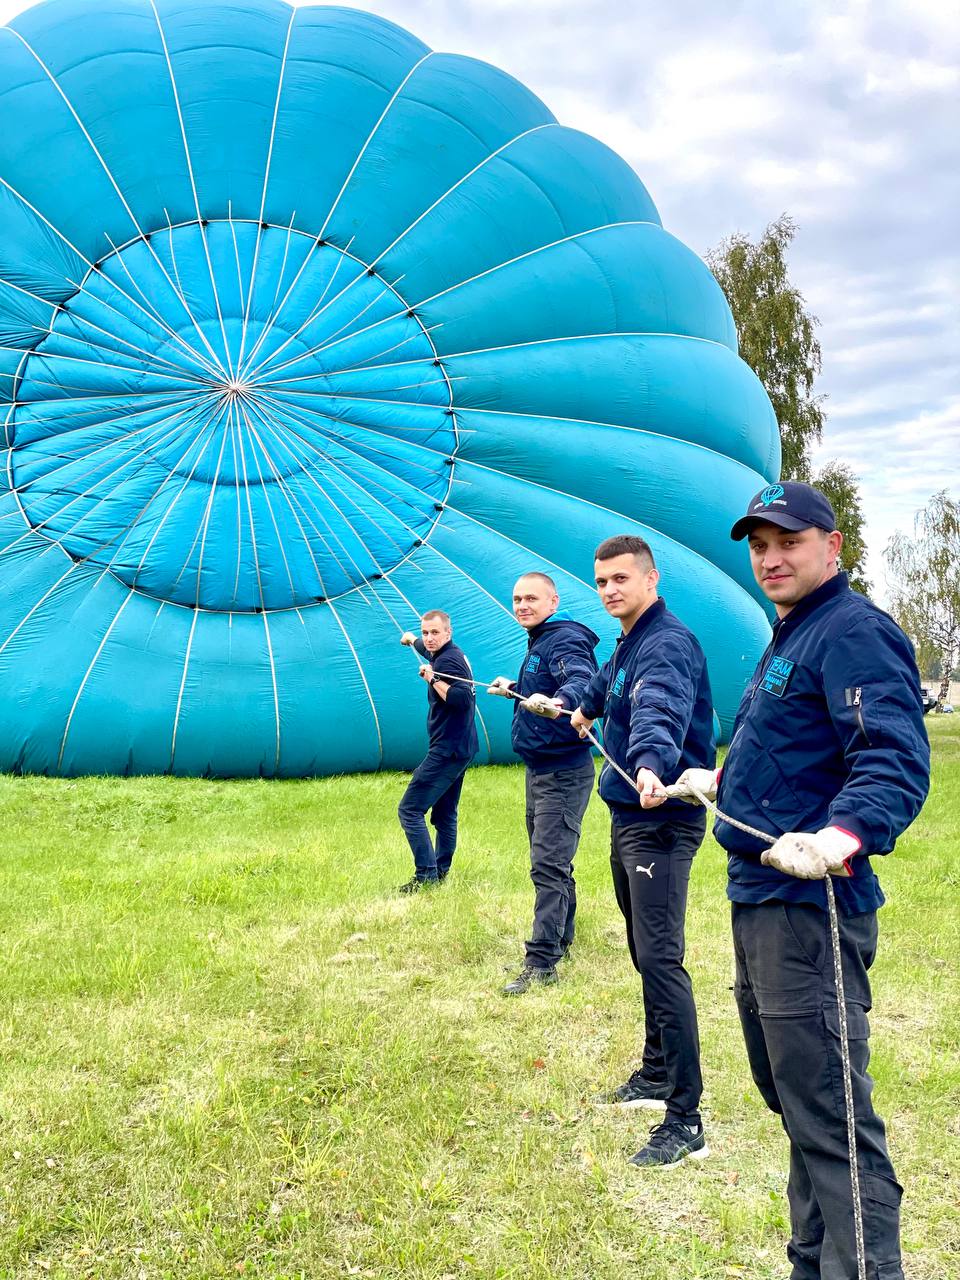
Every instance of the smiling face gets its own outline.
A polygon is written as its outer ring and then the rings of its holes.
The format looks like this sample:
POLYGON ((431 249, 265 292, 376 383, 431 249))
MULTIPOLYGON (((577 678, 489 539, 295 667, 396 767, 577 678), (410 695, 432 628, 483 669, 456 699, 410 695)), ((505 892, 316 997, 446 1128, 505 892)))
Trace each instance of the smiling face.
POLYGON ((429 653, 434 654, 452 638, 452 629, 441 617, 428 615, 421 620, 421 635, 424 646, 429 653))
POLYGON ((757 581, 765 595, 774 603, 778 616, 783 617, 799 602, 838 572, 837 558, 842 544, 842 536, 837 530, 829 533, 814 526, 800 531, 790 531, 769 523, 758 523, 749 534, 749 546, 752 568, 757 581))
POLYGON ((659 573, 647 560, 632 553, 627 553, 609 559, 595 561, 595 579, 600 599, 608 613, 619 620, 626 634, 644 611, 656 601, 659 573))
POLYGON ((512 601, 514 615, 521 626, 529 630, 539 625, 555 612, 559 604, 558 594, 544 579, 532 576, 525 576, 518 579, 513 591, 512 601))

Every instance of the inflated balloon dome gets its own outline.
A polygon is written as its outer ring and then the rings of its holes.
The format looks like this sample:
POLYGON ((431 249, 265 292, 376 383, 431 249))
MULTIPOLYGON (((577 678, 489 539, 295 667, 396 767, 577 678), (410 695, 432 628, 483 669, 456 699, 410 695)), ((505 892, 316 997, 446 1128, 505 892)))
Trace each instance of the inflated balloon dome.
MULTIPOLYGON (((592 591, 592 548, 617 531, 647 536, 660 562, 663 595, 705 644, 721 723, 726 727, 768 630, 743 551, 726 533, 750 495, 779 473, 779 438, 770 403, 738 352, 723 293, 697 257, 663 230, 652 199, 628 165, 597 140, 558 124, 544 104, 509 75, 466 57, 434 53, 401 27, 358 11, 257 0, 47 0, 0 30, 0 388, 4 401, 5 451, 0 504, 0 768, 68 774, 92 772, 291 776, 411 765, 424 747, 423 687, 399 636, 426 608, 446 608, 479 676, 515 672, 525 641, 509 610, 516 574, 538 568, 556 577, 564 608, 601 630, 608 651, 616 632, 592 591)), ((482 759, 509 759, 509 705, 480 697, 482 759)))

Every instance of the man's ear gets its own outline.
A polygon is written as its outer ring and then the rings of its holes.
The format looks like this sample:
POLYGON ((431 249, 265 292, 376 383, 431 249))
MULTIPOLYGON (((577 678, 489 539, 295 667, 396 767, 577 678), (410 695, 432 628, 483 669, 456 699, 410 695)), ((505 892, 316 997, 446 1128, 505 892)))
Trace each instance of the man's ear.
POLYGON ((843 543, 843 535, 838 529, 828 534, 827 542, 828 544, 828 563, 832 564, 836 562, 840 554, 843 543))

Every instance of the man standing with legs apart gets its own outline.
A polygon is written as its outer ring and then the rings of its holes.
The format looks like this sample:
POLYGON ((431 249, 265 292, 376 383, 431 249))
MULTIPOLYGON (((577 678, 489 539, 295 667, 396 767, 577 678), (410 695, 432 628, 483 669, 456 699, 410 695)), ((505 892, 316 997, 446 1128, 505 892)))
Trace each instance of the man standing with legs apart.
POLYGON ((440 610, 431 610, 421 617, 421 639, 406 631, 401 637, 401 643, 413 647, 418 654, 431 659, 418 670, 428 687, 428 754, 414 772, 398 808, 398 816, 413 853, 415 869, 413 878, 399 887, 401 893, 409 894, 446 879, 456 846, 458 806, 465 773, 479 746, 474 719, 475 696, 472 684, 463 682, 472 679, 471 667, 463 651, 453 643, 450 615, 440 610), (436 846, 431 840, 424 818, 428 810, 436 833, 436 846), (460 677, 448 681, 445 676, 460 677))
MULTIPOLYGON (((736 965, 736 997, 754 1081, 769 1108, 780 1116, 790 1142, 791 1280, 858 1280, 838 1004, 824 876, 835 878, 868 1280, 903 1280, 899 1236, 900 1187, 889 1159, 883 1123, 873 1109, 868 1064, 869 971, 877 946, 877 909, 884 900, 869 856, 888 853, 921 809, 929 785, 929 757, 918 674, 910 642, 893 620, 850 588, 837 563, 843 539, 827 498, 808 485, 786 481, 759 492, 730 534, 736 541, 748 537, 753 574, 777 611, 772 640, 743 696, 716 798, 721 811, 779 838, 772 848, 718 818, 714 834, 727 851, 736 965)), ((693 774, 679 778, 673 793, 697 803, 688 782, 714 800, 713 778, 693 774)))
POLYGON ((573 943, 576 897, 573 867, 583 816, 596 778, 589 745, 582 741, 560 709, 573 710, 598 667, 593 653, 599 638, 583 624, 558 614, 559 598, 554 581, 543 572, 530 572, 518 579, 513 592, 513 612, 528 637, 528 648, 517 681, 498 676, 487 692, 509 697, 514 691, 525 699, 515 703, 511 744, 526 766, 526 823, 530 844, 531 877, 535 890, 532 938, 526 943, 525 962, 520 974, 503 988, 504 995, 522 995, 533 985, 550 985, 557 981, 556 965, 573 943))
POLYGON ((697 1018, 690 978, 684 967, 686 901, 691 864, 705 833, 705 818, 677 800, 664 803, 664 785, 689 767, 712 768, 715 761, 712 699, 703 651, 692 632, 668 610, 656 592, 659 577, 649 545, 636 535, 610 537, 596 549, 595 574, 599 595, 608 613, 620 620, 623 631, 613 655, 589 685, 571 721, 575 728, 587 729, 597 717, 604 716, 604 748, 636 783, 635 789, 607 763, 601 772, 599 789, 611 812, 611 866, 617 900, 625 919, 631 958, 642 979, 646 1038, 641 1068, 623 1085, 599 1101, 615 1106, 666 1106, 666 1117, 630 1162, 641 1167, 672 1167, 685 1157, 702 1158, 709 1154, 699 1111, 702 1086, 697 1018))

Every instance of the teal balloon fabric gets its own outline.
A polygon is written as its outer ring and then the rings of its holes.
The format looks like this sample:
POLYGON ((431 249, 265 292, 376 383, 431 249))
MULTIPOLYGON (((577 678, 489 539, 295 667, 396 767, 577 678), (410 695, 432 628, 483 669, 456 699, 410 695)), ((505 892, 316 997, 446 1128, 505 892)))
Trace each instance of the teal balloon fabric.
MULTIPOLYGON (((527 568, 553 574, 565 609, 616 638, 592 587, 592 549, 612 532, 642 533, 658 556, 666 601, 698 634, 708 655, 720 724, 726 729, 768 629, 744 555, 727 531, 751 494, 779 474, 778 426, 760 383, 738 356, 734 326, 722 293, 699 258, 665 231, 650 197, 631 167, 599 141, 558 123, 541 101, 509 75, 472 58, 435 53, 402 28, 360 11, 258 0, 47 0, 0 30, 0 386, 4 426, 0 520, 0 769, 28 772, 296 776, 411 766, 424 748, 424 697, 411 653, 397 642, 427 608, 445 608, 480 678, 515 672, 525 640, 509 610, 513 580, 527 568)), ((510 760, 508 704, 480 697, 481 760, 510 760)))

